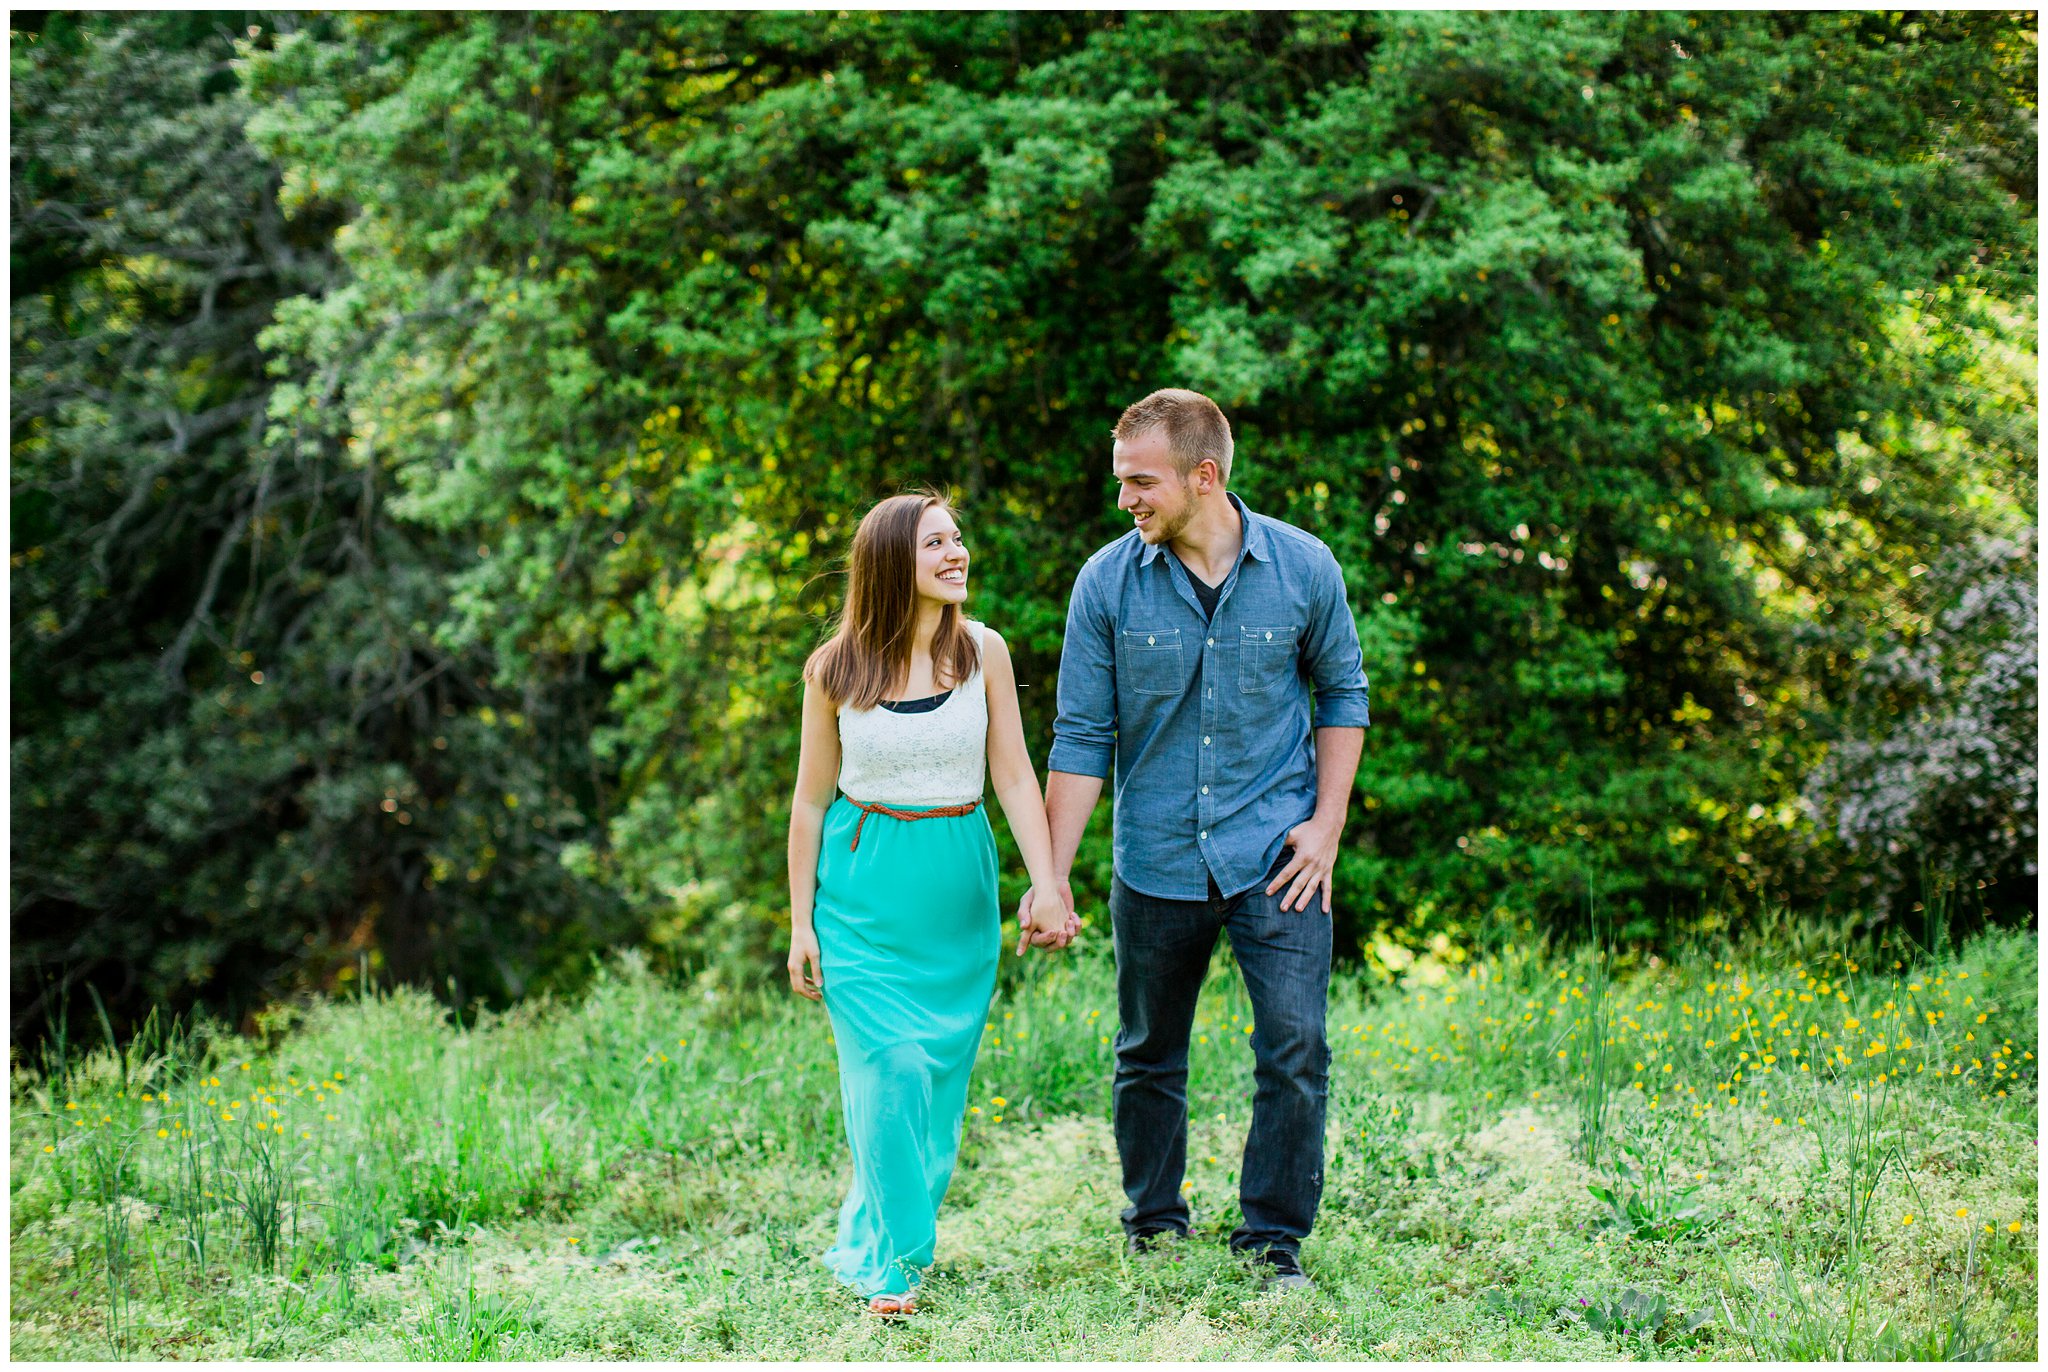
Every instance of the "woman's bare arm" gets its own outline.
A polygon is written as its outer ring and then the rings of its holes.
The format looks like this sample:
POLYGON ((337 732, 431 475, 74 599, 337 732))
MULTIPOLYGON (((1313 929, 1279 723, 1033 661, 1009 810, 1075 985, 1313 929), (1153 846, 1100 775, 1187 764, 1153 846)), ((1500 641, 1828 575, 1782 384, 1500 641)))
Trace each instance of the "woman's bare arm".
POLYGON ((1067 940, 1067 912, 1055 894, 1057 888, 1052 879, 1052 852, 1042 793, 1023 732, 1012 663, 1004 640, 994 630, 984 630, 983 669, 988 701, 988 753, 991 782, 1016 840, 1034 891, 1046 893, 1041 909, 1035 899, 1027 902, 1020 937, 1020 953, 1024 942, 1064 945, 1067 940))
POLYGON ((788 837, 788 873, 793 941, 787 966, 793 990, 815 1000, 820 998, 822 983, 813 919, 816 891, 816 871, 825 813, 834 799, 840 762, 840 749, 834 703, 821 687, 806 681, 802 709, 802 729, 797 779, 792 798, 788 837))

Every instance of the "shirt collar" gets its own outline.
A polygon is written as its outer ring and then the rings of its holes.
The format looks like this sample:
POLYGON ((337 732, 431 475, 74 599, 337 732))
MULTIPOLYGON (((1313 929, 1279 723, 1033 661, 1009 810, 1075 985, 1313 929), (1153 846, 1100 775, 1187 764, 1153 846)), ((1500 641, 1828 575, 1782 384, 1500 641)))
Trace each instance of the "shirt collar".
MULTIPOLYGON (((1244 554, 1262 562, 1270 562, 1267 533, 1238 495, 1226 489, 1226 496, 1238 513, 1241 519, 1244 554)), ((1165 546, 1140 541, 1140 566, 1149 566, 1165 546)))

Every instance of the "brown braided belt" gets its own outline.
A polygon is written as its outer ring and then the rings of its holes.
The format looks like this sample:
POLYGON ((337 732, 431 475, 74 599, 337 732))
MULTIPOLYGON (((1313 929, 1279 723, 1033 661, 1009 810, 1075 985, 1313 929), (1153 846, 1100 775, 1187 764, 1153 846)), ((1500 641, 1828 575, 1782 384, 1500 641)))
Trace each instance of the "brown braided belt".
POLYGON ((847 797, 848 803, 863 812, 861 820, 857 822, 849 848, 850 852, 857 850, 862 828, 869 814, 882 813, 901 820, 912 821, 935 818, 964 816, 975 811, 982 803, 980 799, 967 803, 914 811, 903 810, 879 803, 864 803, 847 797))

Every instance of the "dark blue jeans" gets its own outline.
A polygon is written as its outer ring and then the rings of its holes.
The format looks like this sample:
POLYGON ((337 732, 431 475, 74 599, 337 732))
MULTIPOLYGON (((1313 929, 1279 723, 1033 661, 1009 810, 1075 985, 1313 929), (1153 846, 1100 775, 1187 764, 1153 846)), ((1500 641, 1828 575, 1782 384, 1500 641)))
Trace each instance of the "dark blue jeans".
POLYGON ((1188 901, 1153 898, 1113 880, 1110 901, 1121 1025, 1116 1042, 1114 1125, 1128 1206, 1121 1215, 1127 1233, 1187 1229, 1190 1215, 1180 1190, 1186 1163, 1188 1050, 1197 997, 1220 930, 1228 935, 1253 1006, 1256 1092, 1240 1175, 1242 1222, 1229 1239, 1233 1249, 1255 1252, 1273 1247, 1295 1253, 1312 1226, 1322 1190, 1329 1051, 1325 1017, 1332 953, 1332 924, 1317 898, 1308 910, 1283 912, 1280 894, 1266 895, 1271 873, 1257 887, 1225 899, 1212 882, 1208 900, 1188 901))

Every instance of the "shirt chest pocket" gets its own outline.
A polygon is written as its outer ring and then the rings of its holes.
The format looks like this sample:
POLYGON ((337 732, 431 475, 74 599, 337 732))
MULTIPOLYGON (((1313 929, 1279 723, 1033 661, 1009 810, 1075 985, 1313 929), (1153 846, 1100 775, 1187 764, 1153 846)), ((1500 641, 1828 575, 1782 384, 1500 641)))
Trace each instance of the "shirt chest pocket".
POLYGON ((1136 694, 1155 696, 1178 696, 1184 691, 1183 655, 1180 631, 1176 629, 1126 629, 1121 631, 1118 670, 1123 683, 1136 694))
POLYGON ((1297 657, 1298 626, 1241 626, 1239 664, 1240 690, 1245 693, 1266 692, 1286 680, 1294 673, 1297 657))

